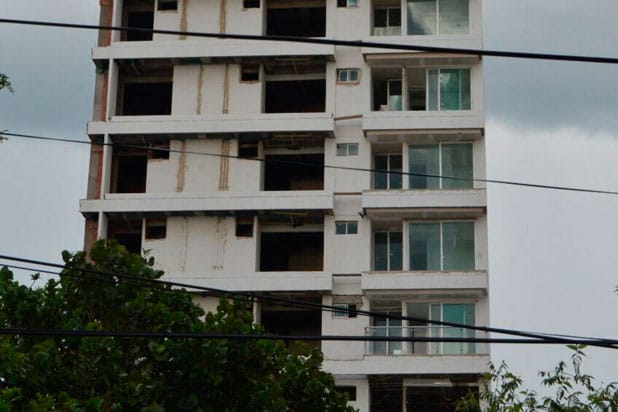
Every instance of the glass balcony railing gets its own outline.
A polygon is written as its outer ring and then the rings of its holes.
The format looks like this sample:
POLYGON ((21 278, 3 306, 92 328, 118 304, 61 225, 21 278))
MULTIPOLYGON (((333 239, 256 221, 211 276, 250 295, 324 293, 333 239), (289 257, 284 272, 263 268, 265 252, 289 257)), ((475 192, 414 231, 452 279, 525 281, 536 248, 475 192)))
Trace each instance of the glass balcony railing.
POLYGON ((402 342, 390 341, 366 341, 365 355, 387 356, 410 355, 483 355, 488 354, 488 347, 487 343, 465 342, 440 342, 414 341, 414 338, 441 338, 464 339, 487 338, 487 333, 463 328, 432 326, 393 327, 385 326, 365 327, 365 336, 376 337, 409 337, 411 341, 402 342))

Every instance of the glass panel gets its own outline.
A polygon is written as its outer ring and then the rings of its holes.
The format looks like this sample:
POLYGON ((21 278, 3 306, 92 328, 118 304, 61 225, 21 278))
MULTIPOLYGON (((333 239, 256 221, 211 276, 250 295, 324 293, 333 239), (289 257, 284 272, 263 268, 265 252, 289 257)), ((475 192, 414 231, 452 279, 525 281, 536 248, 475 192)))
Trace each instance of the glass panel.
MULTIPOLYGON (((438 320, 438 321, 442 320, 441 311, 442 308, 440 304, 430 304, 430 319, 433 320, 438 320)), ((442 350, 441 351, 442 346, 441 342, 432 342, 431 349, 431 354, 441 354, 442 350)), ((434 326, 430 326, 431 330, 431 337, 440 337, 442 328, 438 325, 434 326)))
MULTIPOLYGON (((387 322, 386 318, 374 318, 373 324, 374 324, 373 332, 373 336, 377 336, 382 337, 387 336, 387 322)), ((373 341, 373 354, 386 354, 387 341, 373 341)))
POLYGON ((439 78, 437 69, 429 69, 428 72, 428 87, 427 85, 428 93, 428 110, 438 110, 438 88, 439 78))
MULTIPOLYGON (((472 144, 444 144, 442 147, 442 176, 448 176, 469 179, 473 178, 472 144)), ((472 188, 473 184, 472 180, 464 180, 442 179, 442 187, 445 189, 455 189, 472 188)))
POLYGON ((347 81, 347 71, 345 70, 339 70, 338 73, 338 80, 339 82, 343 82, 347 81))
POLYGON ((383 28, 387 27, 387 9, 375 9, 374 12, 374 27, 379 28, 383 28))
POLYGON ((336 222, 336 234, 345 234, 346 232, 346 223, 344 222, 336 222))
POLYGON ((439 189, 439 178, 428 177, 423 175, 440 175, 439 164, 439 145, 427 145, 425 146, 409 146, 409 170, 411 174, 409 178, 409 187, 412 189, 439 189), (422 176, 416 176, 412 174, 419 174, 422 176))
MULTIPOLYGON (((401 11, 399 7, 395 7, 397 8, 389 8, 388 11, 388 26, 392 28, 400 28, 401 26, 401 11)), ((392 34, 400 34, 400 32, 392 32, 394 33, 389 33, 392 34)))
MULTIPOLYGON (((388 331, 390 336, 395 337, 402 337, 402 331, 401 327, 402 323, 401 319, 388 319, 389 327, 388 331)), ((402 342, 395 342, 391 341, 389 344, 389 353, 397 355, 402 353, 402 342)), ((397 316, 401 316, 401 312, 389 312, 390 315, 397 316)))
POLYGON ((354 156, 358 155, 358 144, 354 143, 352 144, 348 144, 348 155, 350 156, 354 156))
MULTIPOLYGON (((443 304, 443 321, 461 324, 465 324, 464 319, 464 305, 460 304, 443 304)), ((463 354, 465 343, 461 342, 444 342, 443 347, 443 354, 463 354)), ((461 328, 445 326, 443 329, 443 337, 452 338, 462 338, 464 329, 461 328)))
POLYGON ((376 155, 374 159, 374 165, 375 169, 374 176, 374 189, 388 189, 388 175, 386 172, 388 169, 388 156, 384 155, 376 155))
POLYGON ((427 69, 407 69, 408 88, 409 110, 416 111, 426 111, 426 105, 427 69))
POLYGON ((439 28, 440 34, 465 34, 469 32, 469 13, 468 0, 439 0, 439 8, 438 12, 439 16, 439 28))
POLYGON ((390 248, 389 252, 390 264, 389 270, 394 271, 398 270, 402 270, 402 251, 403 243, 402 232, 389 232, 390 248))
POLYGON ((401 176, 402 168, 402 155, 389 155, 390 164, 389 170, 394 173, 389 173, 389 189, 402 189, 402 174, 401 176))
POLYGON ((440 110, 470 110, 470 80, 469 69, 442 69, 439 76, 440 88, 440 110))
POLYGON ((389 111, 398 111, 402 110, 402 84, 401 80, 397 79, 389 79, 388 82, 388 101, 389 111))
POLYGON ((410 223, 409 229, 410 270, 440 270, 440 223, 410 223))
POLYGON ((470 73, 470 69, 461 69, 461 86, 462 90, 461 95, 461 110, 471 110, 471 86, 470 73))
POLYGON ((357 7, 358 5, 358 0, 348 0, 348 7, 357 7))
POLYGON ((350 234, 357 234, 358 230, 357 223, 355 222, 348 222, 347 227, 347 233, 350 234))
POLYGON ((426 35, 437 34, 436 11, 436 0, 408 0, 407 5, 408 31, 406 32, 410 35, 426 35))
POLYGON ((374 235, 374 270, 379 271, 383 271, 387 270, 388 260, 388 232, 375 232, 374 235))
POLYGON ((443 225, 443 270, 474 270, 475 266, 475 261, 474 256, 475 252, 474 241, 474 222, 445 222, 443 225))
POLYGON ((442 69, 439 76, 440 88, 440 110, 460 110, 461 106, 460 91, 461 93, 460 80, 460 69, 442 69))
POLYGON ((347 145, 345 144, 337 144, 336 149, 336 155, 339 156, 346 156, 347 154, 347 145))
POLYGON ((358 70, 350 70, 348 73, 348 81, 350 82, 354 82, 358 81, 358 70))

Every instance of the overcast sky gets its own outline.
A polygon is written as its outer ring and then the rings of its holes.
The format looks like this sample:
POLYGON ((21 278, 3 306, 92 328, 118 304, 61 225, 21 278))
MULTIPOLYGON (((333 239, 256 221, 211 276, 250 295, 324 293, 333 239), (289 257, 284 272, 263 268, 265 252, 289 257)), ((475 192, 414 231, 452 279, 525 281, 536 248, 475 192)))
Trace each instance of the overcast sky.
MULTIPOLYGON (((618 296, 614 290, 618 282, 618 217, 618 196, 558 192, 536 189, 489 185, 489 209, 491 319, 494 326, 560 333, 618 338, 618 296)), ((487 58, 485 64, 488 178, 501 179, 618 191, 618 65, 550 62, 487 58)), ((90 59, 90 48, 95 45, 96 32, 59 29, 24 27, 0 24, 0 72, 10 75, 16 94, 0 93, 0 130, 86 140, 85 128, 92 111, 94 67, 90 59)), ((0 145, 0 253, 59 261, 61 249, 78 250, 82 246, 83 220, 78 211, 78 199, 85 197, 88 156, 87 146, 29 141, 12 138, 0 145)), ((508 2, 484 0, 485 47, 491 49, 564 53, 618 57, 618 0, 591 0, 587 2, 521 0, 508 2)), ((52 4, 38 0, 0 0, 1 17, 38 19, 96 24, 98 20, 98 0, 60 0, 52 4)), ((513 369, 531 382, 537 370, 551 368, 567 351, 559 347, 494 346, 491 353, 495 361, 507 360, 513 369)), ((618 351, 588 350, 587 370, 604 381, 618 380, 618 351)))

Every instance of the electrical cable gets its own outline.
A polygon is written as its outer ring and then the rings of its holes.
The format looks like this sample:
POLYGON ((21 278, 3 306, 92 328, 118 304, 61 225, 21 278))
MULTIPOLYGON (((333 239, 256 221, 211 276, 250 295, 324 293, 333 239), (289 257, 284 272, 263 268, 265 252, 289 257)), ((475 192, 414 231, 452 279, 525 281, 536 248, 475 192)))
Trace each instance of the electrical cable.
POLYGON ((1 18, 0 23, 50 27, 57 27, 77 29, 104 30, 126 32, 137 32, 158 34, 179 35, 193 37, 200 37, 225 39, 272 41, 331 45, 340 46, 397 50, 416 51, 465 55, 478 55, 492 57, 528 59, 579 62, 613 64, 618 64, 618 58, 592 56, 506 51, 495 50, 469 49, 403 44, 398 44, 352 40, 340 40, 321 38, 313 38, 289 36, 256 35, 221 33, 213 33, 190 31, 168 30, 123 26, 96 25, 15 19, 1 18))
MULTIPOLYGON (((35 260, 2 255, 0 255, 0 259, 22 262, 44 266, 55 267, 70 270, 74 270, 106 276, 114 276, 120 279, 139 281, 164 285, 174 287, 206 291, 217 296, 238 296, 291 306, 331 312, 340 312, 341 308, 330 305, 316 304, 266 296, 254 293, 242 292, 234 292, 225 290, 182 283, 144 278, 115 273, 82 268, 67 268, 63 265, 35 260)), ((470 325, 405 316, 386 314, 356 309, 346 309, 350 313, 365 316, 409 321, 472 330, 518 336, 537 339, 546 340, 556 343, 570 344, 572 339, 562 338, 556 335, 522 331, 499 328, 470 325)), ((590 346, 594 346, 617 349, 615 339, 576 337, 590 346)), ((63 270, 62 275, 71 275, 63 270)))
MULTIPOLYGON (((470 338, 448 337, 424 337, 402 336, 369 336, 347 335, 282 335, 260 334, 234 334, 212 333, 180 332, 145 332, 81 330, 38 329, 28 328, 0 328, 0 335, 41 336, 68 337, 102 337, 180 339, 205 339, 228 340, 269 340, 300 341, 355 341, 378 342, 413 342, 450 343, 486 343, 517 344, 563 344, 584 345, 589 343, 584 340, 573 340, 554 339, 546 340, 499 338, 470 338)), ((618 344, 618 339, 613 343, 618 344)))
POLYGON ((186 154, 243 160, 250 161, 267 162, 314 167, 321 167, 329 169, 355 171, 371 173, 391 174, 403 176, 420 177, 451 180, 484 183, 498 184, 521 187, 527 187, 541 189, 599 194, 618 195, 618 191, 591 189, 574 187, 540 184, 505 180, 472 178, 401 171, 375 169, 371 168, 363 168, 344 166, 339 166, 294 160, 251 158, 246 158, 235 155, 230 155, 196 151, 192 151, 132 144, 95 142, 74 139, 49 137, 29 134, 25 134, 2 131, 0 135, 29 139, 81 144, 149 150, 162 152, 186 154))

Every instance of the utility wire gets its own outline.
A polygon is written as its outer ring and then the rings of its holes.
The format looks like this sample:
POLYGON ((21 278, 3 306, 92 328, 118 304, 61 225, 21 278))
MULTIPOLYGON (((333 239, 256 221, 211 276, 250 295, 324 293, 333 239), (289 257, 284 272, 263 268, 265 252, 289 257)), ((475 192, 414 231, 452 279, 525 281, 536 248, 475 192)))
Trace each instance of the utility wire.
POLYGON ((618 64, 618 58, 593 56, 574 55, 543 53, 474 49, 469 49, 403 44, 392 44, 380 42, 372 42, 356 40, 340 40, 321 38, 310 38, 290 36, 257 35, 239 34, 198 32, 194 31, 167 30, 124 26, 97 25, 14 19, 0 19, 0 23, 37 26, 70 28, 75 29, 107 30, 125 32, 137 32, 212 38, 225 39, 272 41, 333 45, 337 46, 362 47, 381 49, 402 50, 469 55, 478 55, 492 57, 528 59, 614 64, 618 64))
POLYGON ((315 167, 322 167, 326 169, 332 169, 387 174, 399 175, 461 181, 498 184, 514 186, 564 191, 614 195, 618 195, 618 191, 601 190, 564 186, 540 184, 505 180, 472 178, 401 171, 388 170, 343 166, 339 166, 295 160, 252 158, 246 158, 235 155, 230 155, 196 151, 174 149, 132 144, 95 142, 74 139, 49 137, 36 135, 15 133, 3 131, 0 135, 29 139, 69 143, 138 149, 150 150, 160 152, 187 154, 252 161, 275 163, 315 167))
MULTIPOLYGON (((454 343, 486 343, 517 344, 564 344, 583 345, 588 344, 587 340, 578 340, 550 339, 546 340, 499 338, 474 338, 440 337, 387 336, 330 335, 282 335, 260 334, 233 334, 211 333, 179 332, 146 332, 79 330, 42 329, 24 328, 0 328, 0 335, 41 336, 66 337, 101 337, 134 338, 183 339, 241 340, 325 341, 354 341, 377 342, 411 342, 454 343)), ((618 345, 618 339, 614 342, 618 345)))
MULTIPOLYGON (((63 265, 35 260, 2 255, 0 255, 0 259, 15 261, 70 270, 75 270, 98 275, 109 276, 114 276, 119 279, 138 281, 154 284, 206 291, 217 296, 228 296, 255 299, 284 305, 331 312, 339 312, 343 309, 331 305, 317 304, 273 297, 260 295, 255 293, 237 292, 183 283, 151 279, 115 273, 82 268, 67 268, 63 265)), ((556 335, 480 326, 425 319, 408 316, 400 316, 356 309, 347 309, 347 312, 365 316, 409 321, 472 330, 518 336, 543 340, 548 340, 554 343, 571 344, 573 339, 568 339, 556 335)), ((588 345, 608 348, 617 349, 617 340, 598 338, 573 337, 583 341, 588 345)), ((56 274, 71 276, 71 274, 64 271, 56 274)))

